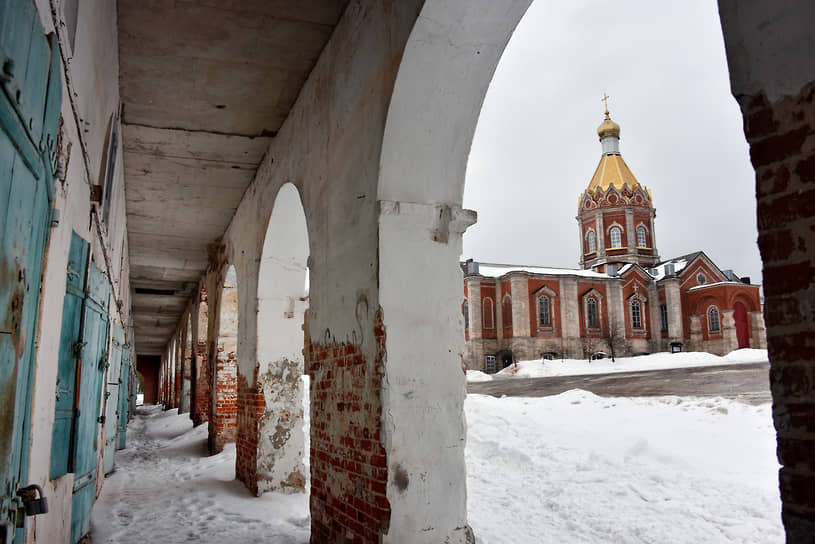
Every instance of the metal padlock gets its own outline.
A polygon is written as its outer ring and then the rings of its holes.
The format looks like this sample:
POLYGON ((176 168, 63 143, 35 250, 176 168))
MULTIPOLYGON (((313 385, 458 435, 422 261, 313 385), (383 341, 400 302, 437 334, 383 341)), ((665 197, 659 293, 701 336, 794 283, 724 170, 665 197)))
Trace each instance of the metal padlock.
POLYGON ((20 496, 23 502, 26 517, 48 513, 48 506, 47 499, 44 495, 41 487, 35 483, 17 491, 17 495, 20 496))

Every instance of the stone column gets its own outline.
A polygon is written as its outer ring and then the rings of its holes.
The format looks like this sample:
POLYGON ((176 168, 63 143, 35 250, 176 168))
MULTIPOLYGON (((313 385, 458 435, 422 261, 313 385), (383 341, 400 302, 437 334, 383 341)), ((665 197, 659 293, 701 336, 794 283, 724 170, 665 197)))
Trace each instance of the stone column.
POLYGON ((605 245, 604 228, 604 224, 603 217, 601 212, 597 211, 596 214, 596 224, 597 250, 596 255, 598 259, 604 258, 606 254, 605 245))
POLYGON ((607 323, 605 323, 605 335, 609 343, 615 342, 614 350, 616 356, 620 356, 629 351, 625 327, 628 314, 625 301, 623 297, 622 282, 621 278, 607 282, 607 323))
POLYGON ((206 288, 202 286, 199 296, 199 302, 196 308, 197 319, 194 323, 194 352, 193 371, 194 379, 192 395, 191 417, 195 426, 208 420, 209 411, 210 383, 207 339, 208 321, 207 292, 206 288))
MULTIPOLYGON (((182 349, 182 376, 181 401, 179 409, 179 413, 189 413, 191 408, 192 361, 191 332, 188 326, 185 326, 182 336, 183 340, 182 349)), ((189 323, 187 315, 183 319, 185 323, 189 323)))
POLYGON ((718 0, 729 69, 732 93, 742 109, 744 133, 750 146, 751 162, 756 171, 758 243, 762 258, 768 348, 770 356, 770 387, 773 398, 773 417, 777 434, 780 494, 787 543, 812 542, 815 534, 815 355, 815 309, 812 305, 815 280, 815 215, 812 204, 813 176, 813 155, 811 143, 815 128, 815 57, 812 53, 811 29, 815 26, 815 12, 809 0, 792 0, 784 2, 741 2, 737 0, 718 0))
POLYGON ((750 320, 752 331, 750 346, 751 348, 760 349, 767 349, 766 334, 766 330, 762 312, 757 311, 755 312, 749 312, 750 320))
POLYGON ((625 211, 625 215, 627 248, 627 252, 635 255, 637 254, 636 245, 636 235, 634 221, 634 214, 632 209, 626 207, 625 211))
POLYGON ((721 345, 722 353, 719 355, 724 355, 738 348, 737 332, 735 327, 734 310, 730 309, 728 310, 721 310, 722 346, 721 345))
POLYGON ((580 335, 580 325, 579 302, 577 288, 577 280, 573 277, 563 277, 559 279, 560 287, 560 304, 561 322, 562 328, 561 332, 564 355, 570 358, 581 358, 580 335))
POLYGON ((649 346, 649 351, 653 353, 664 350, 661 333, 661 319, 659 298, 655 282, 652 281, 647 288, 649 317, 648 320, 650 337, 649 346))
POLYGON ((511 288, 513 331, 513 357, 517 360, 530 358, 531 354, 527 352, 530 335, 529 297, 528 276, 522 273, 520 274, 512 274, 510 277, 511 288))
POLYGON ((482 304, 481 297, 481 277, 471 277, 467 278, 468 294, 469 328, 469 336, 470 340, 481 339, 483 335, 482 304))
POLYGON ((690 318, 690 337, 686 351, 702 351, 703 347, 702 322, 703 316, 693 315, 690 318))
POLYGON ((662 280, 665 290, 665 303, 667 308, 668 318, 668 342, 685 342, 685 336, 682 312, 681 295, 680 288, 681 280, 677 277, 670 277, 662 280))

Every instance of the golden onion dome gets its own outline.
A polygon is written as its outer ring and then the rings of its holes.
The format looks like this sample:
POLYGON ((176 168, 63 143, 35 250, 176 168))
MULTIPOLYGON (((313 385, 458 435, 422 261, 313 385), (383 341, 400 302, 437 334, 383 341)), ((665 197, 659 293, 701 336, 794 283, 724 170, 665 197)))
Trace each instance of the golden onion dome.
POLYGON ((616 123, 611 120, 609 114, 608 109, 605 112, 605 118, 601 125, 597 128, 598 135, 601 139, 607 136, 613 136, 620 137, 620 126, 616 123))

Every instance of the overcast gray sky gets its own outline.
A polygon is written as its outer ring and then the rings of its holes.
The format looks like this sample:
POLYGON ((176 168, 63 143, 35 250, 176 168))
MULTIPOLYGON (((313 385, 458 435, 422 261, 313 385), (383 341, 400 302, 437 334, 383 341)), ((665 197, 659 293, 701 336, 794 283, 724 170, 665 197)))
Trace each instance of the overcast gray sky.
POLYGON ((576 268, 578 263, 577 199, 588 184, 601 155, 596 129, 603 119, 602 94, 608 93, 611 118, 621 125, 621 153, 639 182, 652 190, 657 215, 655 228, 657 248, 663 260, 701 249, 720 267, 761 282, 755 212, 754 179, 738 106, 731 95, 716 1, 690 0, 679 2, 628 0, 613 2, 536 0, 531 6, 507 46, 486 97, 470 154, 463 205, 478 212, 478 222, 465 233, 463 257, 483 261, 576 268))

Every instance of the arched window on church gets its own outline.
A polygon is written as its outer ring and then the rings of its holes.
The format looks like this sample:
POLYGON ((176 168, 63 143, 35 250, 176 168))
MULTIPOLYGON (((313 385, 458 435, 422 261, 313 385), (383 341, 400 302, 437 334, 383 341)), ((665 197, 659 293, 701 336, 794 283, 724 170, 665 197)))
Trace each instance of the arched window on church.
POLYGON ((639 226, 636 231, 637 235, 637 243, 638 247, 647 247, 647 237, 645 228, 643 226, 639 226))
POLYGON ((488 297, 483 300, 482 308, 484 329, 493 329, 495 321, 494 308, 493 300, 488 297))
POLYGON ((621 237, 622 232, 619 227, 612 227, 610 231, 611 248, 622 248, 622 235, 621 237))
POLYGON ((596 252, 596 235, 594 231, 589 231, 587 235, 587 245, 588 253, 596 252))
POLYGON ((508 294, 503 297, 502 303, 502 315, 503 327, 512 327, 512 305, 511 298, 508 294))
POLYGON ((631 304, 632 328, 637 329, 641 329, 642 327, 641 308, 639 300, 634 300, 631 304))
POLYGON ((469 330, 469 318, 468 303, 466 299, 463 303, 462 307, 462 311, 464 318, 464 326, 465 330, 469 330))
POLYGON ((708 311, 709 332, 720 332, 720 318, 718 309, 715 307, 711 307, 708 311))
POLYGON ((597 303, 596 299, 592 298, 588 298, 586 303, 587 319, 587 327, 592 328, 598 328, 599 326, 597 307, 597 303))
POLYGON ((549 326, 551 325, 550 308, 550 300, 548 296, 543 295, 538 298, 539 310, 539 325, 543 327, 549 326))

